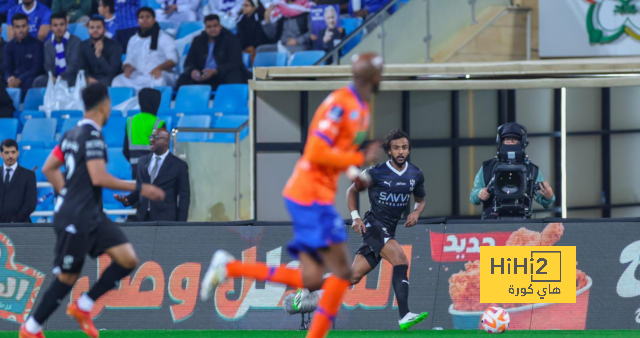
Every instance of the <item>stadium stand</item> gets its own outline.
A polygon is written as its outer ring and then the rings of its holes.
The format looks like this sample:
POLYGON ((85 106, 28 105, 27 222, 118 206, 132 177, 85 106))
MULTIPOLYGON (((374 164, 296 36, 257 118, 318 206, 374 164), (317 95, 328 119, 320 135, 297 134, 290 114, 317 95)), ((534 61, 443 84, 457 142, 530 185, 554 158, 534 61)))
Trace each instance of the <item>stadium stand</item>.
POLYGON ((226 85, 220 85, 217 90, 213 105, 211 109, 213 116, 217 118, 226 115, 239 115, 248 116, 248 106, 247 106, 249 90, 248 85, 240 84, 228 84, 226 85))
POLYGON ((178 29, 176 36, 176 39, 180 39, 185 37, 190 34, 198 31, 205 28, 203 22, 199 21, 194 21, 196 22, 183 22, 178 29))
MULTIPOLYGON (((179 88, 176 98, 174 111, 176 116, 190 115, 197 114, 203 111, 207 110, 211 93, 211 87, 208 85, 190 85, 188 86, 183 86, 179 88)), ((209 125, 204 126, 208 127, 209 125)))
POLYGON ((64 120, 72 118, 80 118, 83 116, 83 112, 78 110, 57 110, 59 111, 55 111, 51 112, 51 118, 56 119, 58 124, 57 125, 57 130, 61 128, 64 122, 64 120))
POLYGON ((35 170, 36 175, 36 179, 38 182, 42 182, 46 181, 46 178, 42 172, 41 169, 46 159, 51 151, 50 149, 30 149, 30 150, 22 150, 19 159, 19 164, 24 167, 30 170, 35 170))
POLYGON ((109 87, 109 95, 111 99, 112 103, 112 107, 113 107, 135 96, 135 91, 133 88, 123 87, 109 87))
POLYGON ((300 51, 293 54, 290 60, 289 66, 312 66, 318 61, 325 55, 325 51, 300 51))
MULTIPOLYGON (((200 128, 203 126, 207 126, 211 125, 211 116, 205 115, 188 115, 180 118, 177 125, 178 128, 182 127, 189 128, 200 128)), ((209 133, 204 132, 200 133, 196 132, 185 132, 181 133, 178 133, 178 142, 206 142, 209 138, 209 133)))
POLYGON ((75 117, 73 118, 65 119, 59 131, 60 136, 64 135, 65 132, 74 128, 81 119, 80 117, 75 117))
POLYGON ((120 148, 123 146, 126 129, 126 124, 127 118, 120 116, 114 116, 113 115, 108 119, 107 123, 103 128, 102 133, 104 137, 108 147, 120 148))
POLYGON ((13 101, 14 105, 15 110, 19 110, 20 106, 21 90, 20 88, 6 88, 7 92, 13 101))
MULTIPOLYGON (((240 127, 243 123, 247 122, 248 118, 247 116, 241 116, 238 115, 234 116, 223 116, 217 119, 214 123, 213 128, 236 128, 240 127)), ((235 133, 215 133, 214 131, 212 139, 207 140, 207 142, 220 143, 235 143, 235 133)), ((246 127, 240 132, 240 140, 243 140, 248 134, 248 128, 246 127)))
POLYGON ((279 52, 264 52, 260 53, 257 53, 253 63, 253 67, 282 67, 287 66, 287 54, 279 52))
POLYGON ((39 110, 40 106, 43 105, 46 88, 32 88, 27 91, 26 97, 25 95, 22 110, 39 110))
POLYGON ((0 120, 0 140, 8 139, 8 138, 16 140, 18 131, 19 123, 17 119, 11 118, 4 118, 0 120))
MULTIPOLYGON (((27 120, 24 126, 19 144, 21 149, 24 150, 52 147, 55 145, 55 136, 57 128, 57 120, 54 118, 37 118, 27 120)), ((48 156, 48 152, 44 157, 48 156)))

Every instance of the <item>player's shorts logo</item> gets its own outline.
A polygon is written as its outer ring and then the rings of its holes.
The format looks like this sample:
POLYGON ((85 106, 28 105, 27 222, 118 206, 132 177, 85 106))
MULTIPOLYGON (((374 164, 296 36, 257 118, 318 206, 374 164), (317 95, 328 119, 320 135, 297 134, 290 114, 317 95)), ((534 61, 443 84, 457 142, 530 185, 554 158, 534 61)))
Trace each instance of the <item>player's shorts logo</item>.
POLYGON ((19 323, 24 323, 33 306, 35 300, 45 279, 45 275, 41 272, 31 267, 15 262, 15 248, 9 237, 5 234, 0 232, 0 318, 9 321, 19 323))

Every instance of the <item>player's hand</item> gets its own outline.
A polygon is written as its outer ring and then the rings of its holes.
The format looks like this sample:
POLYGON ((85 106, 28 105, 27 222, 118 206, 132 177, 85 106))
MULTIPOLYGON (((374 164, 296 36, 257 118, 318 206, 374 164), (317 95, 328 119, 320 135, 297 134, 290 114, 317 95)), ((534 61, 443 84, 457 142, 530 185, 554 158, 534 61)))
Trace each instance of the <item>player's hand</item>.
POLYGON ((377 161, 381 158, 382 152, 382 148, 380 142, 376 141, 373 141, 368 144, 364 151, 364 162, 366 163, 370 163, 379 162, 377 161))
POLYGON ((163 201, 165 197, 165 192, 161 189, 157 187, 150 184, 143 184, 142 187, 140 194, 143 196, 148 198, 153 201, 163 201))
POLYGON ((102 54, 104 46, 104 44, 102 40, 98 40, 94 45, 95 51, 95 56, 98 58, 100 58, 102 54))
POLYGON ((123 204, 123 206, 129 206, 129 203, 127 197, 123 195, 114 194, 113 197, 119 202, 123 204))
POLYGON ((547 181, 546 181, 539 183, 540 189, 540 193, 545 199, 550 200, 552 197, 553 199, 554 194, 553 190, 550 185, 547 181))
POLYGON ((123 67, 123 71, 126 78, 130 78, 132 73, 134 69, 134 67, 133 66, 129 64, 125 64, 123 67))
POLYGON ((352 226, 353 230, 357 233, 362 235, 366 233, 366 227, 362 220, 363 219, 358 218, 353 221, 352 226))
POLYGON ((487 188, 484 188, 479 192, 478 197, 481 200, 485 202, 489 200, 490 196, 490 195, 487 188))
POLYGON ((418 218, 419 220, 419 214, 415 211, 408 215, 407 220, 404 225, 404 227, 412 227, 417 224, 418 218))
POLYGON ((87 79, 87 83, 90 84, 98 83, 99 81, 96 79, 92 77, 88 77, 87 79))
POLYGON ((297 40, 294 38, 291 38, 287 39, 286 45, 289 46, 294 46, 298 44, 297 40))

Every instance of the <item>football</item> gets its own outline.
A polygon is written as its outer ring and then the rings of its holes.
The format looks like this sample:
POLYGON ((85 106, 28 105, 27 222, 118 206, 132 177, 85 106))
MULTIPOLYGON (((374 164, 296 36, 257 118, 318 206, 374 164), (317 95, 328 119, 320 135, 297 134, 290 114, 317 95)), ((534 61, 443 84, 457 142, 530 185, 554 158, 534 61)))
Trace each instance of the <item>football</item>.
POLYGON ((486 332, 491 333, 501 333, 505 332, 508 328, 510 321, 510 317, 507 311, 502 308, 498 307, 489 307, 483 314, 481 318, 481 322, 483 327, 486 332))

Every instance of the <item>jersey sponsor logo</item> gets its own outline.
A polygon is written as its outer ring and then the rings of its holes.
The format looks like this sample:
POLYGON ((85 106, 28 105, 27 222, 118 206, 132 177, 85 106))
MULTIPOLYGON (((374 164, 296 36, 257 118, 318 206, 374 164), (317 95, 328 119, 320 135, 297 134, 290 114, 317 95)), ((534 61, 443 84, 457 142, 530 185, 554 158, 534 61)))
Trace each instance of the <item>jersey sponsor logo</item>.
POLYGON ((65 231, 72 234, 76 234, 77 232, 76 227, 72 224, 68 225, 65 229, 65 231))
POLYGON ((415 187, 415 180, 413 179, 411 179, 409 183, 410 183, 410 191, 413 191, 415 187))
POLYGON ((387 182, 388 181, 383 181, 383 183, 389 185, 387 186, 391 187, 391 183, 393 183, 391 181, 387 182))
POLYGON ((2 278, 0 285, 0 318, 10 322, 19 323, 24 323, 32 309, 36 298, 45 279, 45 275, 41 272, 29 266, 15 262, 16 248, 9 237, 5 233, 0 233, 0 274, 2 278))
POLYGON ((393 193, 381 192, 379 198, 378 203, 394 207, 402 207, 408 204, 410 198, 410 194, 399 194, 393 193))
POLYGON ((91 149, 97 149, 104 150, 106 147, 105 142, 102 140, 88 140, 90 141, 86 141, 85 145, 88 150, 91 149))
POLYGON ((355 110, 350 113, 350 119, 354 121, 358 119, 359 117, 359 112, 356 110, 355 110))
POLYGON ((62 152, 66 152, 68 150, 72 151, 76 153, 78 152, 79 148, 79 146, 77 142, 64 139, 66 140, 63 140, 61 148, 62 152))
POLYGON ((336 106, 332 108, 329 113, 328 116, 329 119, 335 122, 340 122, 343 114, 343 112, 342 108, 336 106))
POLYGON ((91 135, 96 137, 100 137, 101 135, 102 134, 98 131, 96 130, 92 130, 94 131, 91 131, 91 135))
POLYGON ((396 186, 405 186, 408 185, 404 182, 398 182, 397 181, 396 186))

